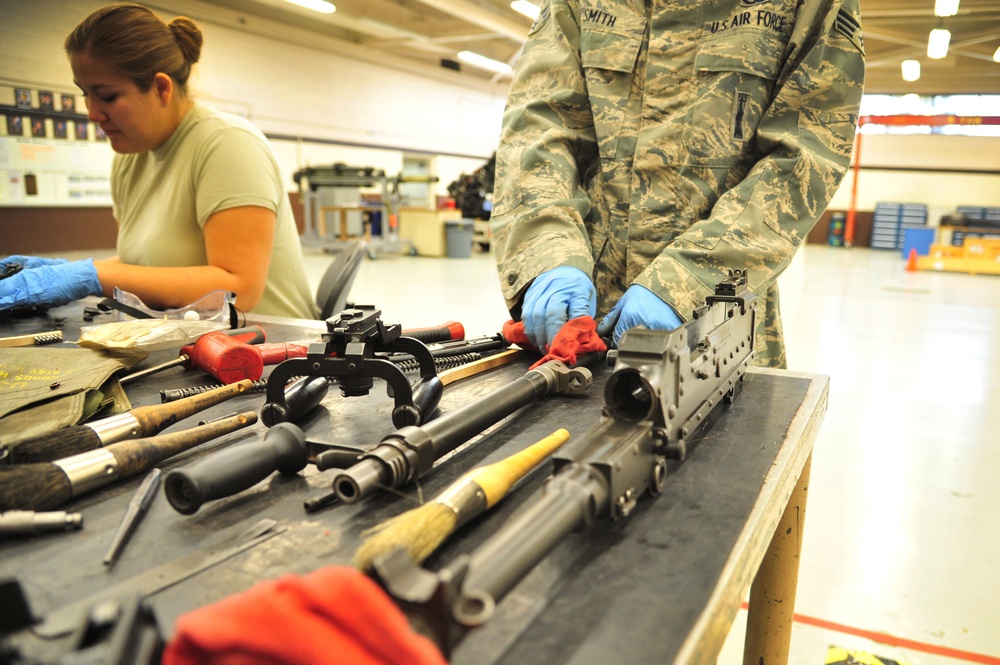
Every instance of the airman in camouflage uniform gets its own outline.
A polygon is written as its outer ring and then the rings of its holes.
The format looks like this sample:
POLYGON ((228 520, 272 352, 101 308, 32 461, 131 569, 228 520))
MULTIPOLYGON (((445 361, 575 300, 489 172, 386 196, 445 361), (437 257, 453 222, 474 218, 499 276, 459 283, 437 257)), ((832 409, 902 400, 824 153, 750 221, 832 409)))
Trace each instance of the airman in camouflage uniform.
POLYGON ((748 268, 750 287, 760 296, 757 363, 783 368, 785 361, 775 281, 825 209, 849 166, 864 77, 864 52, 857 0, 702 0, 694 3, 656 0, 545 0, 517 67, 504 116, 492 220, 492 242, 506 302, 516 319, 525 288, 541 273, 560 266, 573 266, 592 276, 598 293, 598 313, 607 313, 632 283, 646 287, 685 317, 708 296, 730 268, 748 268))

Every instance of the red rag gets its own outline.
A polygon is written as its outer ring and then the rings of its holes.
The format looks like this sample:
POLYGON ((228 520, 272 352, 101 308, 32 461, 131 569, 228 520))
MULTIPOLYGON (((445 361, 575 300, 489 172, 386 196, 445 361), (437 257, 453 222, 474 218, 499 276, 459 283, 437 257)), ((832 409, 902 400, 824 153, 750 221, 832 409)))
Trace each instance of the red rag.
POLYGON ((375 582, 355 569, 344 566, 329 566, 305 576, 287 576, 261 583, 246 591, 181 616, 177 621, 175 634, 166 647, 162 661, 163 665, 445 665, 446 661, 432 641, 412 631, 403 613, 375 582))
MULTIPOLYGON (((571 366, 575 365, 581 356, 587 353, 605 351, 606 345, 596 332, 596 320, 588 316, 582 316, 567 321, 556 335, 549 347, 547 354, 531 366, 531 370, 551 360, 560 360, 571 366)), ((528 340, 524 331, 523 322, 514 322, 510 320, 502 326, 502 335, 507 341, 526 348, 535 349, 528 340)))

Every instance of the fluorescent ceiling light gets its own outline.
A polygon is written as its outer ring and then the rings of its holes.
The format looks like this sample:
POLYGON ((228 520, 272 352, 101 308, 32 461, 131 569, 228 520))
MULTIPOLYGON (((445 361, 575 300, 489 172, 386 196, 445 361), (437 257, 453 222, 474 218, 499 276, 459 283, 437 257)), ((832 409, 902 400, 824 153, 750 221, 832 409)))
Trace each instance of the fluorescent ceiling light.
POLYGON ((927 54, 929 58, 936 59, 944 58, 947 54, 951 35, 948 30, 939 28, 931 31, 929 36, 927 54))
POLYGON ((528 0, 514 0, 510 5, 512 9, 534 20, 540 15, 540 7, 528 0))
POLYGON ((903 80, 911 82, 920 79, 921 67, 919 61, 915 60, 904 60, 901 65, 902 76, 903 80))
POLYGON ((997 62, 1000 62, 1000 48, 999 46, 993 55, 993 60, 997 62))
POLYGON ((936 0, 934 14, 939 17, 956 15, 958 11, 959 1, 961 0, 936 0))
POLYGON ((289 2, 296 5, 315 11, 328 14, 336 11, 336 7, 331 3, 324 0, 286 0, 289 2))
POLYGON ((461 51, 456 55, 459 59, 471 65, 499 73, 508 74, 512 73, 512 67, 506 63, 500 62, 469 51, 461 51))

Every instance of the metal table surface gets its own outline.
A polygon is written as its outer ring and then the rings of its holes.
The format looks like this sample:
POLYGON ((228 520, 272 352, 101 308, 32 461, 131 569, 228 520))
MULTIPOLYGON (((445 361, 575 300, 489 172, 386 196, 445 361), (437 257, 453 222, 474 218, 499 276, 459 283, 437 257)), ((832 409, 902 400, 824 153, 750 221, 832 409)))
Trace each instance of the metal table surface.
MULTIPOLYGON (((663 495, 642 498, 632 516, 617 523, 605 519, 565 539, 499 605, 497 614, 486 626, 468 635, 450 657, 454 664, 606 663, 610 662, 713 663, 810 457, 812 445, 826 408, 828 377, 755 368, 749 372, 737 401, 723 408, 691 439, 685 462, 671 462, 663 495)), ((523 408, 450 456, 415 487, 378 494, 355 505, 335 505, 308 514, 302 501, 330 491, 332 474, 310 467, 295 477, 274 475, 242 494, 207 504, 191 517, 178 514, 160 494, 113 568, 104 567, 101 559, 142 475, 75 499, 63 509, 84 514, 84 529, 0 541, 0 578, 20 579, 35 615, 67 618, 94 599, 147 584, 154 571, 238 544, 245 531, 264 517, 276 520, 276 534, 189 578, 149 596, 163 630, 168 636, 178 615, 283 574, 302 574, 330 564, 349 564, 363 530, 416 505, 418 493, 431 498, 472 467, 500 459, 565 426, 572 436, 582 434, 599 420, 608 367, 594 368, 594 385, 582 397, 552 396, 523 408)), ((310 440, 360 444, 375 443, 392 430, 390 400, 379 379, 369 396, 344 398, 334 385, 322 405, 300 424, 310 440)), ((528 477, 492 511, 463 528, 424 564, 434 570, 478 545, 535 494, 552 468, 549 462, 528 477)), ((529 358, 447 387, 440 405, 442 413, 484 396, 528 371, 529 358)), ((174 368, 129 384, 126 391, 134 406, 159 403, 159 390, 210 382, 206 375, 174 368)), ((0 324, 0 336, 50 330, 52 317, 66 317, 66 339, 72 340, 81 321, 79 304, 0 324)), ((318 338, 324 323, 258 318, 270 342, 318 338)), ((263 436, 267 427, 261 423, 201 446, 161 465, 165 472, 226 445, 263 436)), ((165 431, 190 427, 194 421, 237 411, 259 410, 266 398, 259 392, 232 399, 165 431)), ((66 637, 42 640, 35 633, 23 645, 44 654, 66 637)), ((138 368, 171 358, 174 352, 156 352, 138 368)), ((779 564, 797 567, 797 559, 779 564)))

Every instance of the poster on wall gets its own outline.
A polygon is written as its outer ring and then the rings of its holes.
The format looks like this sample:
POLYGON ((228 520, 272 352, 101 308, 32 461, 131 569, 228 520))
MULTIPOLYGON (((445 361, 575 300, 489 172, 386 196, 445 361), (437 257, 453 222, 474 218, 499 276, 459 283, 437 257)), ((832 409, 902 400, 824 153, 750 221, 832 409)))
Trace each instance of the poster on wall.
POLYGON ((75 102, 75 96, 67 94, 63 94, 61 97, 61 101, 62 111, 66 113, 76 113, 75 102))
POLYGON ((53 130, 54 138, 60 138, 64 139, 67 138, 67 121, 63 119, 56 119, 53 124, 53 130))
POLYGON ((107 139, 107 137, 105 133, 100 126, 95 124, 95 136, 96 140, 103 141, 107 139))
POLYGON ((54 111, 54 94, 49 91, 41 91, 38 93, 39 97, 39 109, 43 111, 54 111))
POLYGON ((21 115, 7 115, 7 134, 13 136, 23 136, 23 120, 21 115))
MULTIPOLYGON (((50 136, 47 140, 0 135, 0 211, 7 205, 59 206, 66 205, 111 206, 111 202, 110 174, 114 153, 107 148, 107 144, 98 144, 91 141, 70 141, 52 138, 54 122, 45 120, 50 136)), ((67 120, 67 134, 73 136, 72 120, 67 120)), ((3 249, 2 231, 0 232, 0 253, 3 249)), ((23 123, 30 124, 29 116, 23 116, 23 123)))
POLYGON ((30 109, 32 101, 30 89, 15 88, 15 103, 18 109, 30 109))
POLYGON ((33 117, 31 120, 31 133, 33 137, 37 137, 44 138, 46 135, 46 131, 44 119, 39 117, 33 117))
POLYGON ((8 171, 7 192, 9 202, 15 204, 24 203, 24 186, 22 173, 15 171, 8 171))
POLYGON ((75 121, 75 138, 78 140, 88 140, 88 121, 75 121))

